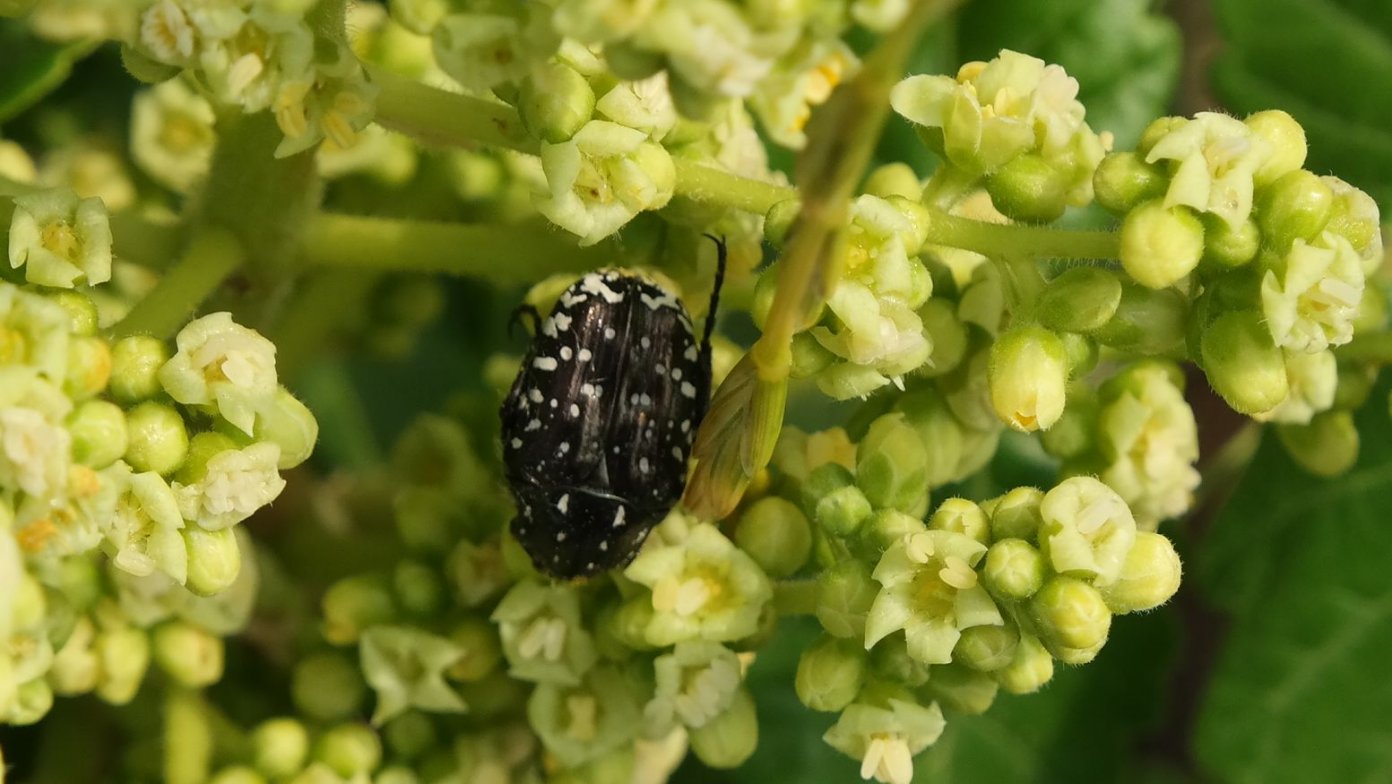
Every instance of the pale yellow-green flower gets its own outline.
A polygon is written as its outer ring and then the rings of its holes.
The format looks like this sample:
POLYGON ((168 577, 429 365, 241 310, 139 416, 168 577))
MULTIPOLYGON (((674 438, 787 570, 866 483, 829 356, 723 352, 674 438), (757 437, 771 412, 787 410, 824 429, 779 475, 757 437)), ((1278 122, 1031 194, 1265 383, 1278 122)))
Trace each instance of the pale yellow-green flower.
POLYGON ((94 284, 105 282, 111 278, 112 238, 106 208, 98 198, 79 199, 74 192, 66 188, 56 188, 14 197, 15 207, 9 230, 9 261, 12 268, 24 267, 27 281, 45 286, 71 288, 79 283, 94 284))
POLYGON ((243 521, 256 511, 272 502, 287 485, 277 470, 281 450, 274 443, 260 442, 241 449, 229 449, 216 454, 207 460, 205 477, 192 484, 172 483, 181 513, 185 519, 196 523, 205 530, 216 531, 243 521))
POLYGON ((207 407, 247 434, 252 434, 257 411, 273 402, 277 388, 274 345, 255 331, 236 324, 228 312, 219 312, 196 319, 184 327, 176 337, 177 352, 159 371, 160 382, 169 396, 180 403, 207 407))
POLYGON ((1271 154, 1271 145, 1240 120, 1220 113, 1203 112, 1190 119, 1175 123, 1152 146, 1146 156, 1148 163, 1168 161, 1171 177, 1164 201, 1166 207, 1183 205, 1221 218, 1236 231, 1251 214, 1255 173, 1271 154))
POLYGON ((1347 343, 1353 337, 1353 325, 1363 294, 1365 284, 1362 259, 1345 237, 1326 231, 1312 242, 1296 239, 1286 256, 1274 262, 1264 275, 1260 286, 1263 313, 1276 345, 1292 351, 1314 353, 1347 343))
POLYGON ((542 145, 541 159, 547 182, 547 192, 536 196, 535 203, 538 210, 555 224, 580 237, 580 245, 591 245, 612 234, 640 212, 664 206, 672 196, 675 183, 675 170, 670 156, 665 149, 649 140, 645 132, 607 121, 591 120, 567 142, 542 145))

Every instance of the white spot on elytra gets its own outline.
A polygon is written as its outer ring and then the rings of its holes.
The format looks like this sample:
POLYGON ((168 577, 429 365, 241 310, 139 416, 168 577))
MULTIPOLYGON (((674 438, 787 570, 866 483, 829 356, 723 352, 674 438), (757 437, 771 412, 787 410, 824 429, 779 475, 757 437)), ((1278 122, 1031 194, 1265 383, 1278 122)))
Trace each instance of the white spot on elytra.
POLYGON ((599 549, 603 552, 607 552, 608 548, 608 541, 606 540, 600 542, 599 549))
POLYGON ((649 462, 646 457, 640 458, 639 466, 640 472, 645 474, 650 472, 650 467, 649 462))
POLYGON ((658 297, 653 297, 645 293, 640 293, 640 300, 651 309, 655 311, 663 307, 676 309, 680 306, 676 299, 670 294, 666 292, 661 292, 658 297))
POLYGON ((528 393, 529 398, 532 402, 539 403, 543 402, 544 397, 539 389, 533 388, 528 393))
POLYGON ((648 394, 642 394, 639 398, 640 403, 645 406, 651 405, 652 400, 648 394))
POLYGON ((588 361, 592 358, 593 354, 589 349, 585 348, 581 348, 578 354, 578 359, 581 361, 588 361))
POLYGON ((570 360, 573 355, 572 349, 568 346, 562 346, 559 351, 561 359, 566 360, 570 360))
POLYGON ((640 346, 644 349, 648 349, 651 347, 652 343, 651 339, 647 336, 643 336, 640 340, 640 346))
POLYGON ((683 355, 686 360, 694 362, 698 360, 699 354, 697 346, 693 344, 686 349, 683 355))
POLYGON ((556 534, 556 542, 562 542, 566 539, 567 535, 565 531, 561 531, 556 534))
POLYGON ((622 505, 620 505, 613 519, 613 523, 612 527, 619 528, 624 525, 625 509, 622 505))
POLYGON ((568 511, 569 493, 562 495, 556 504, 556 508, 563 513, 567 513, 568 511))
POLYGON ((561 442, 558 446, 558 453, 563 455, 569 452, 570 446, 569 442, 561 442))
POLYGON ((581 393, 586 396, 595 397, 597 396, 597 392, 595 386, 589 382, 582 384, 581 393))
POLYGON ((598 274, 589 274, 582 279, 580 286, 583 290, 601 296, 607 303, 614 304, 623 301, 623 294, 612 290, 605 282, 605 278, 598 274))
POLYGON ((540 420, 535 418, 530 420, 524 429, 527 432, 538 430, 540 429, 542 424, 540 420))
POLYGON ((671 451, 673 458, 680 462, 683 458, 682 450, 678 447, 673 447, 671 451))
POLYGON ((511 448, 516 449, 521 448, 523 442, 521 438, 514 437, 511 441, 511 448))
POLYGON ((680 389, 682 395, 694 399, 696 396, 696 389, 690 382, 682 381, 680 389))
POLYGON ((557 336, 556 325, 554 315, 545 319, 542 323, 541 332, 545 335, 553 338, 557 336))
POLYGON ((558 406, 558 401, 554 398, 549 401, 549 406, 554 409, 558 406))
POLYGON ((681 427, 681 431, 684 433, 689 432, 691 425, 691 420, 683 420, 681 427))
POLYGON ((532 362, 533 367, 546 371, 553 371, 557 369, 558 363, 555 358, 547 357, 536 357, 532 362))
POLYGON ((633 393, 630 398, 630 405, 636 405, 639 403, 640 397, 638 393, 633 393))
POLYGON ((604 330, 604 338, 611 340, 616 337, 616 331, 611 327, 606 327, 604 330))
POLYGON ((681 380, 683 373, 682 369, 678 367, 674 367, 671 372, 671 378, 674 380, 681 380))
POLYGON ((569 408, 569 412, 572 417, 578 417, 580 414, 580 409, 578 404, 572 403, 569 408))
POLYGON ((573 320, 571 316, 563 313, 554 313, 551 318, 555 320, 556 328, 557 330, 562 332, 567 331, 573 320))
POLYGON ((666 373, 666 367, 662 364, 658 364, 655 368, 655 372, 660 375, 666 373))

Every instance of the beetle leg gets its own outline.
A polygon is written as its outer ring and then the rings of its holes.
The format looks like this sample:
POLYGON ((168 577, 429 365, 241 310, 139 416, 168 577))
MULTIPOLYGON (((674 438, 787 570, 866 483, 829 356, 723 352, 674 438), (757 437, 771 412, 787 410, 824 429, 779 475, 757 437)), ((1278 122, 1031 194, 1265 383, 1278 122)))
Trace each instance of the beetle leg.
POLYGON ((508 325, 508 331, 510 338, 513 333, 513 328, 522 322, 522 317, 524 314, 530 316, 532 321, 530 328, 531 335, 535 335, 540 330, 541 317, 537 308, 529 303, 523 303, 515 308, 510 315, 508 325))

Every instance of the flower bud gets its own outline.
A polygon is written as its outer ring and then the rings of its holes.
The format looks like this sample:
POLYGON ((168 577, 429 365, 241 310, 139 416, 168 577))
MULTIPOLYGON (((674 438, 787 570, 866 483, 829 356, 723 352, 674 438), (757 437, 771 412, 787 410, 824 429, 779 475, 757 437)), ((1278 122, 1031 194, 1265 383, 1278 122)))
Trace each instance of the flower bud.
POLYGON ((953 303, 948 299, 936 297, 928 300, 917 312, 923 324, 923 330, 933 350, 928 361, 914 372, 920 376, 935 378, 946 374, 955 369, 966 355, 969 345, 967 327, 958 317, 953 303))
POLYGON ((363 631, 375 625, 390 623, 397 616, 398 608, 386 579, 375 575, 358 575, 342 579, 330 586, 322 598, 323 633, 326 640, 335 645, 347 645, 355 643, 363 631))
POLYGON ((316 745, 314 756, 344 778, 350 778, 367 775, 378 767, 382 758, 381 742, 376 733, 364 724, 350 723, 334 727, 325 732, 316 745))
POLYGON ((271 404, 258 412, 252 436, 258 441, 268 441, 280 447, 280 455, 277 465, 281 470, 292 468, 304 462, 312 454, 317 438, 319 429, 317 421, 307 407, 281 386, 276 392, 271 404))
POLYGON ((754 701, 746 689, 742 688, 736 693, 733 703, 726 711, 699 728, 690 731, 689 738, 691 749, 702 763, 715 769, 732 769, 744 763, 754 752, 758 743, 758 724, 754 701))
POLYGON ((556 62, 548 62, 533 68, 529 76, 522 82, 517 106, 524 125, 531 135, 547 143, 560 143, 568 140, 592 117, 596 99, 594 91, 582 75, 569 66, 556 62))
POLYGON ((1203 222, 1205 229, 1203 263, 1220 270, 1238 267, 1251 262, 1256 256, 1261 246, 1262 234, 1254 220, 1246 219, 1235 230, 1227 221, 1210 214, 1204 216, 1203 222))
POLYGON ((795 379, 810 378, 827 369, 839 359, 837 355, 827 349, 809 333, 803 332, 795 335, 792 342, 792 358, 791 377, 795 379))
POLYGON ((254 729, 250 737, 250 754, 256 768, 267 777, 281 779, 291 776, 303 768, 308 754, 309 738, 306 728, 299 720, 291 718, 278 718, 264 721, 254 729))
POLYGON ((866 652, 859 641, 823 635, 817 642, 803 651, 798 663, 795 684, 797 696, 804 705, 813 710, 832 712, 841 710, 855 699, 865 681, 866 652))
POLYGON ((925 692, 943 706, 966 715, 980 715, 990 708, 999 690, 998 682, 990 675, 972 669, 957 662, 932 668, 925 692))
POLYGON ((476 682, 495 672, 502 659, 502 650, 496 626, 481 617, 468 616, 454 625, 448 637, 462 652, 462 656, 445 672, 450 679, 465 682, 476 682))
POLYGON ((1185 117, 1171 116, 1156 118, 1144 129, 1140 138, 1137 143, 1137 153, 1143 156, 1148 155, 1155 144, 1173 131, 1186 125, 1189 121, 1185 117))
MULTIPOLYGON (((996 626, 978 626, 964 630, 954 651, 954 660, 980 672, 992 672, 1005 668, 1014 660, 1016 649, 1020 639, 1019 630, 1011 624, 996 626)), ((936 678, 939 671, 934 669, 931 677, 936 678)))
POLYGON ((87 294, 74 290, 54 290, 44 294, 45 298, 61 307, 70 319, 70 332, 75 336, 95 337, 98 327, 98 316, 96 303, 87 294))
POLYGON ((397 563, 392 575, 392 593, 397 599, 402 610, 415 616, 427 618, 432 617, 440 611, 444 603, 444 586, 438 570, 416 561, 404 560, 397 563))
POLYGON ((1253 174, 1254 183, 1260 188, 1303 166, 1307 153, 1307 141, 1303 127, 1289 114, 1280 110, 1267 110, 1250 115, 1242 122, 1258 136, 1266 141, 1270 148, 1269 155, 1253 174))
POLYGON ((997 680, 1003 689, 1011 694, 1022 695, 1036 692, 1052 678, 1054 670, 1053 659, 1037 638, 1030 635, 1022 635, 1016 647, 1014 656, 1010 664, 994 673, 997 680))
POLYGON ((837 536, 847 536, 855 532, 872 512, 872 506, 863 493, 854 483, 854 478, 848 470, 838 464, 829 463, 814 470, 803 485, 802 496, 804 509, 809 511, 809 516, 827 531, 837 536))
POLYGON ((425 713, 420 711, 408 711, 387 723, 382 730, 385 745, 390 752, 391 758, 404 761, 416 760, 436 746, 440 739, 431 718, 425 713))
POLYGON ((154 660, 177 684, 194 689, 203 688, 217 682, 222 677, 224 653, 222 638, 185 621, 173 620, 162 624, 154 630, 152 637, 154 660))
POLYGON ((1308 424, 1278 425, 1277 434, 1281 443, 1291 458, 1305 470, 1317 476, 1334 477, 1347 472, 1357 461, 1360 444, 1359 434, 1350 411, 1336 410, 1323 412, 1314 416, 1308 424))
POLYGON ((67 374, 63 382, 63 391, 75 400, 83 400, 99 393, 105 388, 111 375, 112 365, 110 348, 104 339, 94 336, 80 336, 70 339, 68 346, 67 374))
POLYGON ((883 415, 873 422, 857 449, 856 483, 872 506, 879 509, 889 508, 908 511, 920 505, 927 493, 927 454, 914 428, 908 424, 903 414, 895 412, 883 415))
POLYGON ((1070 184, 1068 176, 1040 155, 1022 154, 1014 158, 986 178, 986 188, 996 209, 1012 220, 1034 223, 1049 223, 1062 216, 1067 206, 1067 197, 1070 184))
POLYGON ((796 573, 806 562, 811 552, 812 538, 809 522, 795 504, 774 495, 758 500, 741 515, 735 533, 735 542, 743 550, 772 578, 784 578, 796 573))
POLYGON ((1029 611, 1043 641, 1050 646, 1056 645, 1064 648, 1087 649, 1106 641, 1109 630, 1112 614, 1098 590, 1092 586, 1075 578, 1059 575, 1050 579, 1030 600, 1029 611))
POLYGON ((1041 324, 1053 330, 1064 332, 1090 332, 1101 328, 1113 318, 1122 300, 1122 285, 1116 274, 1101 267, 1081 266, 1068 269, 1046 285, 1037 304, 1037 314, 1041 324))
POLYGON ((992 595, 1006 601, 1021 601, 1035 594, 1043 584, 1047 571, 1047 564, 1042 553, 1027 542, 1019 539, 1002 539, 991 545, 987 553, 982 571, 982 582, 992 595))
POLYGON ((88 400, 79 405, 68 419, 67 428, 72 437, 71 447, 74 460, 93 469, 103 469, 125 454, 128 445, 125 413, 115 404, 102 400, 88 400))
POLYGON ((990 540, 990 524, 984 511, 974 502, 961 498, 950 498, 941 503, 927 522, 928 528, 961 533, 983 544, 988 544, 990 540))
POLYGON ((1044 492, 1032 487, 1017 487, 998 498, 990 515, 990 538, 996 541, 1011 538, 1033 542, 1042 522, 1040 506, 1044 496, 1044 492))
POLYGON ((1055 333, 1036 327, 1024 327, 1012 330, 1001 336, 991 347, 988 377, 992 404, 999 419, 1014 429, 1024 432, 1049 429, 1063 413, 1068 372, 1067 359, 1063 343, 1055 333))
POLYGON ((1158 199, 1140 205, 1126 215, 1120 231, 1120 259, 1125 270, 1137 282, 1149 288, 1162 289, 1177 283, 1195 269, 1201 259, 1204 248, 1204 229, 1202 221, 1189 209, 1181 206, 1168 208, 1158 199))
POLYGON ((351 658, 332 650, 306 656, 296 664, 292 675, 291 692, 297 711, 308 718, 324 721, 340 720, 353 715, 359 711, 366 693, 366 686, 359 668, 351 658))
POLYGON ((1284 355, 1275 344, 1260 314, 1255 311, 1230 311, 1221 315, 1203 331, 1200 342, 1200 355, 1203 368, 1212 386, 1235 411, 1251 415, 1269 411, 1284 401, 1289 392, 1284 355))
POLYGON ((1337 384, 1331 408, 1358 411, 1370 396, 1377 378, 1377 371, 1369 366, 1353 363, 1340 363, 1337 368, 1337 384))
POLYGON ((922 184, 917 174, 908 164, 901 162, 892 162, 879 166, 871 171, 864 184, 864 192, 882 198, 898 196, 914 201, 919 201, 922 197, 922 184))
POLYGON ((1122 614, 1152 609, 1168 601, 1179 588, 1181 576, 1181 563, 1172 543, 1165 536, 1152 532, 1138 532, 1136 540, 1127 556, 1120 575, 1116 582, 1102 589, 1102 596, 1112 613, 1122 614))
POLYGON ((101 675, 95 691, 103 701, 113 705, 124 705, 134 697, 147 671, 150 658, 150 647, 148 637, 144 631, 131 627, 123 627, 99 632, 94 647, 98 657, 101 675))
POLYGON ((927 478, 930 488, 953 482, 962 459, 962 426, 948 408, 936 390, 929 388, 923 388, 900 396, 894 407, 904 412, 908 421, 916 430, 928 458, 926 468, 927 478))
POLYGON ((1132 152, 1118 152, 1106 156, 1099 165, 1093 179, 1094 193, 1097 203, 1105 209, 1119 215, 1127 213, 1140 203, 1163 196, 1167 186, 1167 179, 1159 166, 1145 162, 1142 156, 1132 152))
POLYGON ((138 405, 126 412, 127 447, 124 458, 137 472, 152 471, 164 476, 171 474, 182 464, 188 451, 189 439, 184 420, 172 406, 147 401, 138 405))
POLYGON ((879 586, 872 579, 869 569, 857 559, 840 560, 817 576, 817 587, 816 616, 827 633, 835 637, 858 641, 864 638, 866 617, 879 590, 879 586))
POLYGON ((169 358, 169 351, 164 342, 149 336, 132 336, 116 341, 112 347, 110 390, 116 401, 124 403, 136 403, 154 396, 162 390, 158 375, 159 370, 169 358))
POLYGON ((1384 262, 1384 253, 1378 204, 1367 193, 1335 177, 1327 176, 1321 179, 1331 188, 1335 197, 1329 221, 1324 230, 1345 238, 1361 257, 1365 274, 1372 275, 1384 262))
POLYGON ((1092 335, 1102 344, 1124 352, 1152 355, 1166 353, 1184 341, 1188 301, 1180 292, 1171 289, 1155 290, 1135 285, 1124 284, 1121 300, 1114 317, 1092 335))
MULTIPOLYGON (((776 248, 781 248, 786 244, 790 230, 800 214, 802 203, 797 199, 786 199, 775 203, 771 206, 765 216, 764 229, 765 239, 776 248)), ((775 264, 762 274, 761 279, 767 278, 775 284, 777 276, 777 267, 775 264)), ((760 322, 756 317, 756 323, 760 322)))
POLYGON ((241 550, 234 531, 231 527, 210 532, 196 525, 187 525, 180 531, 187 549, 187 589, 201 596, 210 596, 226 590, 236 581, 241 569, 241 550))
POLYGON ((905 535, 926 531, 927 527, 922 519, 917 515, 890 509, 877 512, 865 523, 860 539, 865 556, 872 558, 877 557, 890 547, 901 540, 905 535))
POLYGON ((1314 173, 1304 170, 1296 170, 1286 174, 1258 193, 1256 218, 1265 244, 1279 251, 1289 248, 1296 239, 1312 240, 1323 230, 1333 213, 1334 191, 1314 173))
POLYGON ((51 710, 54 698, 53 691, 47 680, 42 677, 37 677, 19 685, 16 691, 14 700, 6 717, 7 723, 17 726, 36 724, 51 710))

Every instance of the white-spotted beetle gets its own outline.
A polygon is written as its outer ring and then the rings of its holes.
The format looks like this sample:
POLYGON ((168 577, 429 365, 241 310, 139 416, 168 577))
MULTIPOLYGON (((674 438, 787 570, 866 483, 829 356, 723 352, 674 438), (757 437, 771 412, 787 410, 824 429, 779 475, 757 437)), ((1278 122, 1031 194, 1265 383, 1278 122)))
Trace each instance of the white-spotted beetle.
POLYGON ((725 242, 714 237, 718 250, 718 266, 703 335, 698 342, 690 315, 676 297, 647 278, 621 271, 590 272, 568 288, 544 320, 531 308, 537 330, 500 413, 505 474, 519 510, 510 528, 539 571, 556 579, 577 579, 626 565, 636 554, 652 527, 662 520, 683 494, 693 439, 707 407, 711 383, 711 339, 726 262, 725 242))

